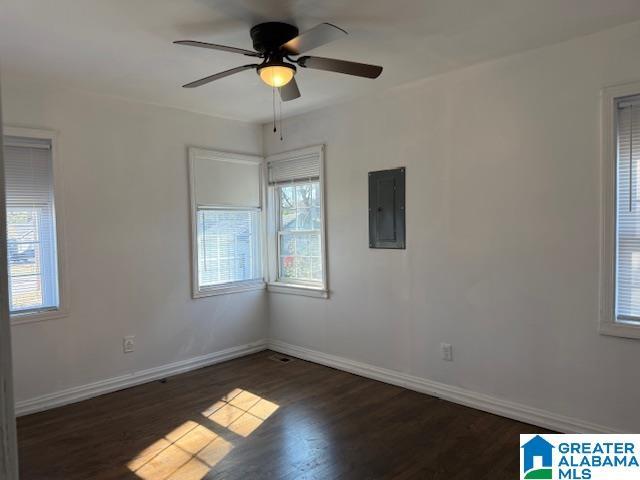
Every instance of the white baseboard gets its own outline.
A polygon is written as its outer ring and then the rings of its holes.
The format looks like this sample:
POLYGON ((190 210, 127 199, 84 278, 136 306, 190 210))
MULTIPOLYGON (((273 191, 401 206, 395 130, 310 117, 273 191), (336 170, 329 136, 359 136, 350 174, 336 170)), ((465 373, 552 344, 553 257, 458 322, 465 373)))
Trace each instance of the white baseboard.
POLYGON ((564 433, 627 433, 615 429, 524 405, 486 395, 462 388, 390 370, 305 348, 272 339, 268 341, 268 348, 277 352, 341 370, 372 379, 399 386, 473 408, 508 418, 564 433))
POLYGON ((15 408, 17 417, 80 401, 111 392, 193 370, 268 349, 386 383, 395 385, 508 418, 565 433, 627 433, 620 430, 565 416, 513 402, 423 378, 355 361, 271 339, 258 341, 205 355, 129 374, 111 378, 17 402, 15 408))
POLYGON ((260 340, 252 343, 229 348, 216 352, 152 368, 75 387, 17 402, 15 406, 16 415, 20 416, 41 411, 91 398, 96 396, 193 370, 267 349, 267 340, 260 340))

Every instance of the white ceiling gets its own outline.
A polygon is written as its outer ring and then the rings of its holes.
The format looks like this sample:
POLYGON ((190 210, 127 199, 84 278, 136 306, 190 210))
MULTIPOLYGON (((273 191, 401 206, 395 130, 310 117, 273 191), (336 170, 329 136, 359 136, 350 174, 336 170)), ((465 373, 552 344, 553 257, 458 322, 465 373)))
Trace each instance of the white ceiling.
POLYGON ((327 72, 300 69, 297 77, 303 97, 284 104, 284 115, 288 116, 481 61, 569 39, 640 19, 640 0, 233 0, 0 0, 0 56, 4 75, 66 84, 70 87, 215 115, 252 121, 266 121, 271 117, 272 99, 270 89, 262 84, 255 73, 247 71, 196 89, 181 89, 182 84, 216 72, 246 63, 247 56, 173 45, 172 40, 191 39, 251 48, 249 29, 253 24, 268 20, 289 21, 304 30, 326 20, 347 30, 351 35, 312 51, 312 55, 325 56, 383 65, 386 69, 378 80, 363 79, 327 72))

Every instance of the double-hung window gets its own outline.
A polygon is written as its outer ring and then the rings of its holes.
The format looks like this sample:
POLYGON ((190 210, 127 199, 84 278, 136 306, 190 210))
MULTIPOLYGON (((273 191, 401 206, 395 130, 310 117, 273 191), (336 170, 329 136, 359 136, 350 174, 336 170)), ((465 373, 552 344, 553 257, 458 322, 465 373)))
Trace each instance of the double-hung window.
POLYGON ((189 150, 190 163, 192 216, 193 284, 193 297, 198 297, 247 290, 264 287, 261 257, 262 245, 262 215, 261 182, 262 158, 193 148, 189 150))
POLYGON ((10 313, 15 318, 50 314, 60 310, 60 297, 58 247, 56 228, 56 212, 54 200, 52 138, 35 138, 7 135, 4 139, 7 229, 7 248, 10 313))
POLYGON ((600 333, 640 338, 640 83, 605 89, 603 93, 603 220, 601 290, 601 310, 600 333))
POLYGON ((269 290, 290 293, 298 293, 323 297, 327 295, 326 278, 323 195, 323 147, 311 147, 305 149, 268 157, 268 176, 271 225, 269 239, 271 255, 270 282, 269 290))

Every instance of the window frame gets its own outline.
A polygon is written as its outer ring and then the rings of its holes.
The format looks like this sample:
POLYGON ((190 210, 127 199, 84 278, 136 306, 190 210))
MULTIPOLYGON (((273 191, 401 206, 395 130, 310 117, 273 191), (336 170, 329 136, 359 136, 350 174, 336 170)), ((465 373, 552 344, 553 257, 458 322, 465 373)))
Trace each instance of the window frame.
POLYGON ((603 335, 640 339, 640 322, 618 320, 616 312, 616 300, 617 278, 616 268, 617 254, 617 115, 617 102, 622 98, 640 95, 640 82, 633 82, 620 85, 616 85, 603 88, 601 92, 601 177, 602 181, 601 196, 601 235, 599 333, 603 335))
POLYGON ((285 280, 279 278, 279 243, 280 229, 279 225, 280 217, 279 213, 280 205, 278 195, 278 185, 268 185, 268 175, 265 175, 265 190, 267 194, 267 226, 268 272, 267 290, 271 292, 300 295, 325 299, 329 297, 328 281, 326 227, 326 194, 324 163, 324 145, 318 145, 272 155, 266 158, 266 165, 280 161, 290 161, 312 155, 318 155, 320 167, 319 182, 320 204, 320 247, 322 270, 322 281, 314 282, 291 279, 285 280))
POLYGON ((49 308, 32 309, 21 312, 10 313, 11 325, 19 325, 65 317, 69 315, 68 292, 68 278, 65 252, 64 229, 64 213, 61 182, 62 172, 58 154, 58 133, 52 130, 4 126, 3 131, 4 137, 18 137, 47 140, 51 143, 51 151, 53 194, 53 210, 54 232, 56 240, 56 253, 58 285, 58 308, 49 308))
POLYGON ((264 176, 264 160, 261 156, 234 153, 188 146, 189 187, 190 203, 191 244, 191 274, 192 298, 195 299, 213 296, 264 289, 266 288, 265 275, 265 207, 263 182, 264 176), (235 210, 250 211, 258 211, 258 225, 256 235, 259 244, 258 253, 259 270, 262 274, 261 279, 239 281, 200 287, 199 281, 198 245, 197 228, 198 213, 199 209, 235 210), (260 206, 256 207, 219 204, 213 205, 197 203, 195 187, 196 183, 196 159, 205 159, 209 160, 259 165, 259 189, 260 206))

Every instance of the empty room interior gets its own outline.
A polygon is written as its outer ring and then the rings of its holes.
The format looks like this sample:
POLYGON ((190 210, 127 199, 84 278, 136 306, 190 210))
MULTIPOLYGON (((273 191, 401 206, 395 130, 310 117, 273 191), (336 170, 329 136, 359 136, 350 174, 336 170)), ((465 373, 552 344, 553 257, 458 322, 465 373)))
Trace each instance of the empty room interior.
POLYGON ((552 477, 544 456, 529 466, 520 435, 640 433, 640 1, 632 0, 0 0, 1 171, 0 322, 0 476, 3 480, 400 479, 491 480, 552 477))

